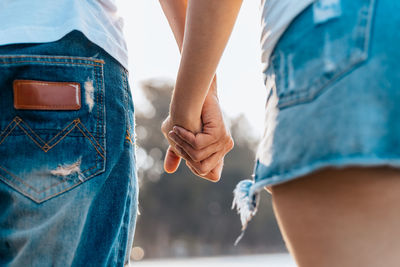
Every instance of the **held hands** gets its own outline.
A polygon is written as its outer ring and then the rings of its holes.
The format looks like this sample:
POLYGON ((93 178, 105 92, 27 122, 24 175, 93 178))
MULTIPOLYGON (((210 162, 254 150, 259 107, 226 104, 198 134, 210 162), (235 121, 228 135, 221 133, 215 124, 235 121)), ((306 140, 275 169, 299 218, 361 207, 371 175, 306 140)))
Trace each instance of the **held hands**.
MULTIPOLYGON (((224 157, 233 147, 233 141, 224 123, 222 113, 219 106, 217 95, 215 90, 211 89, 203 105, 201 116, 202 130, 195 133, 177 125, 182 125, 175 122, 170 116, 162 123, 162 132, 167 139, 170 145, 167 152, 164 164, 165 170, 170 173, 175 172, 179 165, 181 157, 186 160, 186 165, 190 168, 192 172, 198 176, 214 182, 218 181, 221 175, 224 157)), ((192 119, 190 128, 196 127, 197 123, 192 119)))
MULTIPOLYGON (((242 0, 234 0, 170 1, 164 0, 161 4, 169 22, 182 55, 171 103, 170 116, 163 123, 162 130, 170 145, 167 152, 164 168, 168 172, 174 172, 179 165, 180 157, 184 158, 192 171, 201 177, 214 181, 219 181, 222 168, 224 155, 233 148, 233 142, 224 125, 216 94, 213 96, 212 92, 216 88, 208 88, 210 82, 215 76, 215 72, 232 30, 241 5, 242 0)), ((211 87, 215 87, 215 78, 214 83, 211 87)))

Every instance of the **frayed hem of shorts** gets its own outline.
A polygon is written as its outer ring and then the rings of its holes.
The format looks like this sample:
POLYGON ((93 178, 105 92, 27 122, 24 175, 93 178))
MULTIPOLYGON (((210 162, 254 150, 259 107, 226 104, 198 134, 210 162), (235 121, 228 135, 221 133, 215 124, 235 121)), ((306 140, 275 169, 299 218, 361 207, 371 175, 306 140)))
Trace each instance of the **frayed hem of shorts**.
POLYGON ((347 158, 343 158, 333 159, 315 162, 306 166, 289 171, 290 172, 275 175, 268 178, 259 178, 267 175, 262 175, 262 173, 267 173, 268 167, 263 164, 258 160, 256 164, 255 179, 253 180, 248 179, 240 181, 237 185, 234 191, 234 196, 232 208, 236 210, 240 217, 242 225, 242 232, 235 242, 236 246, 242 238, 249 223, 256 214, 258 209, 259 197, 259 193, 264 189, 269 186, 280 184, 303 177, 304 176, 321 169, 330 167, 335 168, 343 168, 351 166, 371 167, 384 166, 400 168, 400 158, 385 158, 387 159, 371 157, 349 157, 347 158))

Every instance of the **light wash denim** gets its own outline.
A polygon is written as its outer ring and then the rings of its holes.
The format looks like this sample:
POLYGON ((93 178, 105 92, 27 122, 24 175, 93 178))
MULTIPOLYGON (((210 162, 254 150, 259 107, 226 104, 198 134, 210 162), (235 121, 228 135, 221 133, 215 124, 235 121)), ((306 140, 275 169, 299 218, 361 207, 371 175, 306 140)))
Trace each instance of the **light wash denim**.
POLYGON ((244 227, 257 210, 258 194, 264 187, 284 183, 325 167, 368 166, 379 166, 384 165, 400 167, 400 34, 397 28, 400 24, 400 1, 376 0, 340 0, 333 8, 326 19, 317 16, 319 1, 310 6, 293 21, 276 46, 270 60, 270 65, 265 74, 268 96, 266 108, 266 118, 265 133, 259 148, 254 180, 246 180, 241 182, 236 189, 235 202, 239 209, 244 227))
POLYGON ((122 266, 128 260, 132 243, 137 210, 137 183, 135 165, 133 104, 128 82, 128 72, 112 57, 76 30, 56 42, 33 44, 19 44, 0 46, 0 266, 122 266), (43 110, 20 110, 13 107, 13 81, 17 79, 80 83, 82 107, 78 110, 53 111, 43 110))

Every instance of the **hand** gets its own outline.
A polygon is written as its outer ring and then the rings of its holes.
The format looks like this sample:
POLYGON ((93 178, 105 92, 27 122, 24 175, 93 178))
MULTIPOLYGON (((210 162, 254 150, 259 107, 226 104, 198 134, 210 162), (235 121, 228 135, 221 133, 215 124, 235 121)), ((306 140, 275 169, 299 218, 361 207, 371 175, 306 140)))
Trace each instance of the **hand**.
POLYGON ((223 158, 233 147, 233 141, 224 123, 222 113, 220 109, 216 92, 208 95, 202 109, 202 118, 203 128, 200 133, 195 134, 179 126, 174 126, 172 131, 168 133, 168 136, 173 142, 172 146, 176 152, 175 156, 179 155, 185 159, 186 159, 186 163, 193 173, 203 178, 213 181, 219 181, 223 165, 223 158))
POLYGON ((165 137, 168 141, 170 145, 168 148, 164 162, 164 168, 167 173, 174 173, 179 166, 181 158, 174 147, 175 143, 169 138, 168 133, 172 131, 173 125, 184 125, 193 132, 197 132, 201 131, 202 125, 200 120, 200 116, 198 116, 197 120, 191 117, 186 114, 178 114, 174 116, 169 115, 164 121, 161 126, 161 130, 165 137))

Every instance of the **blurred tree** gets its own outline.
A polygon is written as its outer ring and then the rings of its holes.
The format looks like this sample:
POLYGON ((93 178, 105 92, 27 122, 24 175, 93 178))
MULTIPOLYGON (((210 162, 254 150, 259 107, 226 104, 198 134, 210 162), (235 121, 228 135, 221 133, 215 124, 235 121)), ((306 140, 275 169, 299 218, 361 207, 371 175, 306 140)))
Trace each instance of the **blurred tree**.
POLYGON ((140 186, 140 211, 135 240, 135 245, 143 248, 147 257, 205 256, 225 254, 254 253, 262 253, 280 251, 284 250, 284 245, 281 239, 272 211, 270 197, 265 193, 262 199, 261 209, 255 219, 250 223, 246 235, 237 247, 233 247, 233 242, 240 233, 240 224, 239 217, 231 210, 232 192, 238 181, 251 176, 253 169, 257 141, 248 134, 252 130, 243 115, 230 121, 232 135, 235 141, 235 148, 227 155, 221 181, 215 184, 194 176, 182 162, 176 173, 172 174, 163 173, 163 159, 168 145, 160 130, 161 123, 168 113, 170 96, 173 88, 171 84, 153 80, 143 84, 143 92, 151 104, 150 112, 137 112, 136 117, 137 124, 138 160, 140 186))

